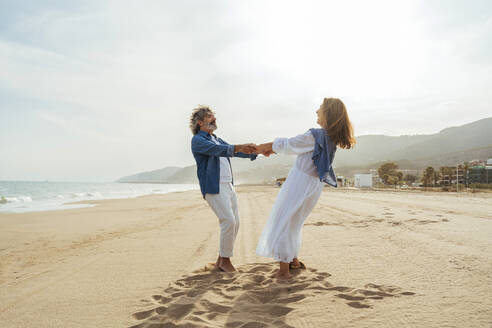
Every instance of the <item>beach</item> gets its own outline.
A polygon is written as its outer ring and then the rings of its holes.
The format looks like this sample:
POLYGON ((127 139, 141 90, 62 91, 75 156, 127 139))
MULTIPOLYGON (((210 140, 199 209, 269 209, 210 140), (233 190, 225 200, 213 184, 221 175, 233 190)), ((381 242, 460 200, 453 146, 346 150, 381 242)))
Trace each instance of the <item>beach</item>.
POLYGON ((273 186, 237 186, 241 224, 232 260, 239 272, 232 274, 218 272, 210 265, 217 257, 219 234, 218 221, 198 190, 150 195, 135 198, 84 201, 97 206, 55 211, 19 213, 0 213, 0 322, 2 327, 333 327, 491 327, 492 320, 492 193, 454 193, 356 190, 325 188, 319 201, 303 227, 303 242, 299 257, 307 266, 307 270, 295 270, 292 282, 279 283, 273 277, 279 264, 255 255, 256 244, 279 189, 273 186))

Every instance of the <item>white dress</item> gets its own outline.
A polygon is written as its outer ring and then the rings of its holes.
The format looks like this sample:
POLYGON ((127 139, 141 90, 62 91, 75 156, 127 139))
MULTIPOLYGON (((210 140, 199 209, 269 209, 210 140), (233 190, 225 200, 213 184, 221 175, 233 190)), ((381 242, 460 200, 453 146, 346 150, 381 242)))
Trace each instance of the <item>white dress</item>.
POLYGON ((272 148, 274 152, 280 154, 298 154, 295 164, 290 171, 286 180, 282 186, 263 231, 256 249, 257 255, 272 258, 276 261, 289 263, 298 255, 302 238, 301 230, 305 220, 316 204, 322 192, 323 185, 318 176, 312 158, 315 142, 311 132, 307 132, 292 138, 275 138, 272 148))

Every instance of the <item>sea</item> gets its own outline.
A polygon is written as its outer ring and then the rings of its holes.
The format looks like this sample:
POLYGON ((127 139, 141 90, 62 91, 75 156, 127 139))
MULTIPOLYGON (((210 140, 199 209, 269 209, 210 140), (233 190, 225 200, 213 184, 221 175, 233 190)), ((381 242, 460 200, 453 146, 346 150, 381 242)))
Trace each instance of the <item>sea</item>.
POLYGON ((117 183, 113 182, 107 183, 62 182, 61 182, 0 181, 0 212, 8 212, 12 213, 53 210, 59 210, 95 206, 91 204, 66 204, 68 203, 88 200, 111 199, 132 198, 144 195, 157 194, 164 194, 172 192, 200 189, 198 184, 167 184, 133 183, 117 183))

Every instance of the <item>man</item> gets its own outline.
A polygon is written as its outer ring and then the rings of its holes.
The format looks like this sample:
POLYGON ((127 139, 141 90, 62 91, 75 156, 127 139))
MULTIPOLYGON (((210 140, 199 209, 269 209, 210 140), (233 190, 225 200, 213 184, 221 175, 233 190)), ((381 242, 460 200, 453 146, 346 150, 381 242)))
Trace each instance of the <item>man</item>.
POLYGON ((193 110, 190 120, 190 127, 194 135, 191 144, 192 152, 197 164, 197 173, 201 191, 203 196, 219 219, 220 229, 220 246, 219 255, 215 265, 220 270, 233 273, 235 269, 230 260, 233 255, 234 242, 239 228, 239 216, 237 198, 233 185, 233 178, 229 157, 240 157, 255 160, 257 155, 252 153, 257 149, 254 144, 231 145, 219 138, 213 133, 217 128, 215 115, 209 107, 201 106, 193 110))

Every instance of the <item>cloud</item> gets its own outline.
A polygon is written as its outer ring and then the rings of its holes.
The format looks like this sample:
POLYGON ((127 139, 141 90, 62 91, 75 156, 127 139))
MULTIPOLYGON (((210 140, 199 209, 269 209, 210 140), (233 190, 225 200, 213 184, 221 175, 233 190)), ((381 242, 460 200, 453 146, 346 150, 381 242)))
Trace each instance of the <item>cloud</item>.
MULTIPOLYGON (((248 1, 243 2, 186 0, 177 2, 149 1, 144 2, 96 1, 2 2, 0 13, 0 100, 1 140, 20 133, 31 137, 30 150, 39 143, 32 131, 42 131, 45 124, 55 127, 60 138, 49 138, 55 147, 70 149, 70 144, 82 148, 86 139, 91 139, 90 150, 79 150, 88 156, 108 157, 107 144, 114 149, 106 165, 119 168, 109 178, 117 178, 120 173, 129 174, 139 167, 150 169, 168 165, 184 165, 194 163, 188 148, 190 136, 187 126, 189 112, 197 104, 208 104, 215 108, 220 126, 219 133, 230 142, 268 141, 277 136, 287 136, 303 132, 315 124, 315 111, 324 96, 337 96, 346 102, 357 133, 430 133, 463 120, 463 108, 467 108, 467 121, 488 116, 491 97, 491 9, 488 1, 469 2, 425 1, 347 1, 248 1), (28 118, 29 125, 23 126, 21 117, 28 118)), ((20 152, 0 142, 0 151, 14 158, 20 152)), ((0 169, 18 177, 22 172, 13 173, 16 162, 12 158, 12 164, 0 169)), ((56 171, 56 165, 45 169, 44 178, 56 171)), ((71 175, 78 176, 80 167, 74 164, 71 175)), ((21 138, 20 147, 26 147, 27 139, 21 138)))

